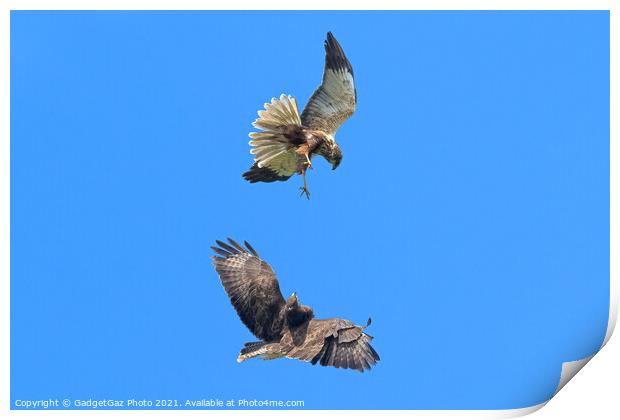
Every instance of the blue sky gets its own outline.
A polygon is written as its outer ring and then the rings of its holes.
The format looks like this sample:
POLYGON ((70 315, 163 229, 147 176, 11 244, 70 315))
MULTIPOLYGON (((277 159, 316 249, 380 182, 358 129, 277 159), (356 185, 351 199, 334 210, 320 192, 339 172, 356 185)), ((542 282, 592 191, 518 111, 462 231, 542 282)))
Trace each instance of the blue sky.
POLYGON ((11 16, 11 400, 65 398, 267 399, 304 400, 307 408, 491 409, 524 407, 549 399, 557 385, 562 362, 588 356, 601 345, 607 323, 609 295, 609 13, 603 12, 13 12, 11 16), (253 338, 237 318, 210 263, 210 244, 226 236, 249 241, 276 270, 284 295, 294 291, 322 317, 340 316, 362 325, 371 315, 373 343, 383 360, 366 374, 314 366, 291 360, 235 362, 239 348, 253 338), (324 33, 332 30, 354 66, 359 103, 356 114, 337 133, 345 157, 336 172, 318 158, 308 178, 311 201, 298 197, 299 176, 284 183, 250 185, 240 177, 251 164, 247 134, 261 104, 282 93, 294 95, 302 107, 321 80, 324 33))

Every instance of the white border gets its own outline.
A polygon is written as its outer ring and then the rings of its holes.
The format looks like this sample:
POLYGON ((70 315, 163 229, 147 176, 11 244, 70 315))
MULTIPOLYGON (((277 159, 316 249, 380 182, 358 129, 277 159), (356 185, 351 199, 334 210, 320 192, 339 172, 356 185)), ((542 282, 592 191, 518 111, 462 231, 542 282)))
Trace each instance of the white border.
MULTIPOLYGON (((0 227, 3 240, 0 244, 0 264, 2 268, 3 302, 1 329, 3 337, 10 338, 10 205, 9 201, 10 181, 10 69, 8 64, 10 56, 10 10, 241 10, 245 9, 328 10, 360 9, 367 10, 544 10, 610 10, 610 117, 610 278, 610 309, 608 326, 603 346, 609 341, 616 324, 618 309, 618 261, 613 257, 618 255, 618 197, 619 175, 617 163, 620 159, 618 143, 618 125, 613 116, 618 115, 618 8, 615 1, 540 0, 504 1, 461 1, 457 0, 419 1, 402 1, 386 0, 379 2, 371 2, 367 0, 328 0, 300 1, 292 5, 290 1, 274 0, 253 1, 245 0, 230 0, 224 5, 213 5, 197 0, 132 0, 86 1, 66 0, 54 1, 52 5, 42 0, 20 1, 11 0, 2 2, 2 29, 0 33, 0 56, 6 58, 2 71, 2 78, 5 82, 0 86, 0 95, 4 98, 0 115, 0 124, 3 140, 0 147, 0 186, 2 221, 0 227)), ((8 341, 2 348, 3 362, 2 367, 3 379, 0 389, 4 398, 0 400, 0 414, 8 411, 11 416, 25 417, 54 416, 83 418, 88 417, 117 417, 124 418, 147 417, 167 418, 173 416, 226 418, 247 415, 257 418, 286 418, 292 411, 210 411, 206 412, 202 410, 146 411, 33 411, 10 410, 10 349, 8 341)), ((445 410, 429 411, 425 410, 405 411, 324 411, 298 410, 294 415, 298 418, 314 418, 318 415, 330 414, 347 417, 351 416, 371 418, 376 416, 432 418, 506 418, 522 416, 534 412, 544 406, 547 402, 535 406, 511 410, 445 410)), ((564 363, 561 378, 556 393, 592 358, 594 354, 580 360, 564 363)))

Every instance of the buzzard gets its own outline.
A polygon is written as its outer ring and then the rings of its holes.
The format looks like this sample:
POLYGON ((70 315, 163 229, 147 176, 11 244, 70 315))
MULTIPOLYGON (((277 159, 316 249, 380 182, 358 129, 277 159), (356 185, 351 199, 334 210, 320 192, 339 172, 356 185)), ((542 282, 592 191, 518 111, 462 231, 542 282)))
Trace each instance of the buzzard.
POLYGON ((301 194, 305 194, 308 199, 310 195, 306 180, 306 170, 312 167, 311 160, 314 154, 323 156, 332 166, 334 170, 339 166, 343 155, 335 139, 336 130, 355 112, 356 102, 356 94, 352 67, 340 45, 330 31, 325 44, 326 55, 322 83, 312 95, 300 117, 295 97, 282 94, 279 99, 273 98, 270 103, 264 103, 264 110, 258 111, 259 118, 253 122, 253 126, 264 131, 249 133, 250 138, 251 152, 255 157, 255 164, 242 176, 251 183, 264 182, 285 181, 296 173, 302 174, 304 182, 301 194))
POLYGON ((262 260, 251 246, 245 241, 245 248, 228 237, 228 244, 218 240, 212 249, 219 255, 212 256, 213 262, 222 284, 241 320, 260 341, 246 343, 236 360, 241 363, 247 359, 259 356, 265 360, 286 357, 339 368, 355 369, 362 372, 371 368, 380 358, 369 342, 374 338, 364 332, 371 322, 370 318, 365 326, 359 326, 348 320, 336 318, 322 319, 315 319, 312 308, 301 304, 295 292, 286 301, 280 292, 279 283, 274 272, 268 263, 262 260))

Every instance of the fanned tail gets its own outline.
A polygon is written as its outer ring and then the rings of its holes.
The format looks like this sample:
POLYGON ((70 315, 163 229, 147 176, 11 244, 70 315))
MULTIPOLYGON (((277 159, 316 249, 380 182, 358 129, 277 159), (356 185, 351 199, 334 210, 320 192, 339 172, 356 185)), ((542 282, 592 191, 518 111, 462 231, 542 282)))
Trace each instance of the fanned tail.
POLYGON ((301 122, 295 98, 289 95, 281 94, 279 99, 273 98, 270 103, 264 103, 265 110, 258 111, 259 118, 253 122, 253 126, 262 130, 278 132, 283 126, 294 125, 301 126, 301 122))
POLYGON ((296 101, 292 96, 282 94, 279 99, 273 98, 270 103, 265 103, 265 109, 258 112, 259 118, 253 122, 253 126, 264 131, 260 132, 252 132, 248 135, 253 139, 248 143, 254 147, 250 152, 255 155, 255 160, 259 169, 275 160, 277 161, 283 159, 292 146, 285 133, 301 127, 301 121, 296 101))

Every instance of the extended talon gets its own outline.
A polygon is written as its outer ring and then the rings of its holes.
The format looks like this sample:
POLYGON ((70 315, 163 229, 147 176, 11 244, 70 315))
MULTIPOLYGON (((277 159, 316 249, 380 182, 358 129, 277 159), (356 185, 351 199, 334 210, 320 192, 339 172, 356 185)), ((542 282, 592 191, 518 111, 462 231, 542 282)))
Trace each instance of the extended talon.
POLYGON ((306 168, 302 170, 301 174, 303 178, 303 185, 304 186, 300 187, 301 192, 300 196, 304 194, 305 194, 308 200, 310 199, 310 194, 308 189, 307 188, 307 181, 306 174, 307 168, 306 168))

